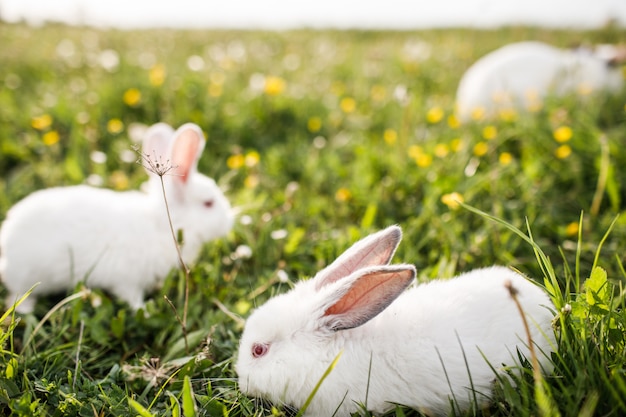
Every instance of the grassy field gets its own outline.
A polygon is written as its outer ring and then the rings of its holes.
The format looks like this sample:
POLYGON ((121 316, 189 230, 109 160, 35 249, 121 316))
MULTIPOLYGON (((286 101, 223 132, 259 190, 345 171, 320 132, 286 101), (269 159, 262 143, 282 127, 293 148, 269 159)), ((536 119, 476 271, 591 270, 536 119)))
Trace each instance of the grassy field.
MULTIPOLYGON (((391 224, 400 224, 406 234, 394 260, 416 264, 419 282, 497 263, 512 266, 548 286, 558 311, 559 352, 554 356, 555 371, 537 391, 531 373, 516 386, 499 385, 493 407, 470 414, 497 416, 563 415, 612 416, 626 415, 626 315, 624 308, 626 216, 619 217, 626 204, 626 92, 609 98, 551 100, 535 113, 460 126, 453 115, 455 88, 464 70, 478 57, 502 44, 534 38, 564 47, 577 42, 614 42, 626 40, 626 32, 614 28, 582 33, 516 27, 492 31, 356 32, 102 31, 51 25, 39 28, 0 24, 0 220, 13 203, 35 190, 51 186, 87 183, 121 190, 137 188, 146 177, 130 147, 137 124, 196 122, 206 132, 207 144, 199 169, 217 180, 241 213, 230 236, 206 245, 192 271, 187 327, 189 348, 185 348, 183 329, 165 295, 181 313, 186 282, 176 270, 149 300, 145 311, 136 313, 99 290, 49 312, 65 295, 41 299, 33 315, 7 318, 0 332, 0 415, 31 416, 230 416, 295 415, 285 406, 259 403, 238 394, 233 362, 244 317, 271 295, 286 291, 297 279, 311 276, 360 237, 391 224)), ((399 408, 389 415, 419 415, 416 411, 399 408)))

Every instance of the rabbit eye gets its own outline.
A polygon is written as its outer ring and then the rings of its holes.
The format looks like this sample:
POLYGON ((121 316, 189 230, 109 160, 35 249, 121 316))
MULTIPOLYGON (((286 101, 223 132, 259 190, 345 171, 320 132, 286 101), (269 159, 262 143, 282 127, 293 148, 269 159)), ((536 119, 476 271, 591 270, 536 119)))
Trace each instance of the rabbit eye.
POLYGON ((252 347, 252 356, 256 358, 262 357, 263 356, 267 353, 269 349, 269 345, 264 343, 254 343, 252 347))
POLYGON ((207 201, 203 201, 205 202, 203 203, 205 207, 210 208, 213 206, 214 202, 213 200, 205 200, 207 201))

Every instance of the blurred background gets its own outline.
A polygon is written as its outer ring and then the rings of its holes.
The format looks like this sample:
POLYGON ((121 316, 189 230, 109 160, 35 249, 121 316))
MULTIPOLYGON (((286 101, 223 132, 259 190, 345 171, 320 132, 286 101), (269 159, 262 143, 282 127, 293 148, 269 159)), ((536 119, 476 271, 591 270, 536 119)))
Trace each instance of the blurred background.
POLYGON ((121 28, 163 27, 184 28, 288 29, 301 27, 316 28, 412 29, 442 27, 474 27, 487 28, 505 25, 532 25, 557 28, 596 28, 611 23, 622 26, 626 23, 626 1, 622 0, 440 0, 436 1, 416 0, 412 1, 398 0, 374 1, 352 0, 320 0, 312 2, 298 2, 287 0, 240 0, 218 1, 180 0, 176 1, 150 0, 0 0, 0 18, 7 22, 25 21, 35 25, 50 21, 79 25, 121 28))

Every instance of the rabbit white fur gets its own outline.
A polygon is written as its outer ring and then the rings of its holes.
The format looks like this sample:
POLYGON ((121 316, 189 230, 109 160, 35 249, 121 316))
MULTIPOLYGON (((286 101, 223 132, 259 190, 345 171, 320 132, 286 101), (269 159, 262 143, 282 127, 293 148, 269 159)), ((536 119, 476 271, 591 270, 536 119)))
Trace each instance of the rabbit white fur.
POLYGON ((521 316, 505 285, 509 280, 518 293, 519 300, 524 310, 542 367, 551 370, 550 353, 555 346, 551 322, 553 305, 545 292, 522 276, 504 267, 492 267, 473 271, 450 280, 439 280, 403 290, 414 281, 415 267, 406 264, 388 265, 401 236, 401 228, 392 226, 358 242, 312 279, 300 282, 288 293, 276 296, 253 312, 247 321, 241 340, 236 368, 242 393, 301 408, 329 365, 343 351, 336 366, 322 384, 305 413, 310 416, 348 416, 359 409, 359 404, 376 413, 384 413, 400 403, 434 415, 449 414, 451 400, 459 407, 456 411, 467 410, 475 397, 482 404, 488 402, 496 375, 490 366, 500 370, 506 365, 519 365, 518 351, 530 358, 521 316))
POLYGON ((600 45, 594 49, 584 48, 565 50, 544 43, 533 41, 526 41, 507 45, 488 54, 476 61, 465 73, 460 80, 456 96, 457 116, 463 123, 472 119, 472 113, 476 110, 483 111, 485 117, 496 116, 498 112, 503 110, 530 109, 539 105, 545 97, 552 94, 557 96, 576 92, 617 91, 623 87, 623 75, 619 66, 626 58, 626 48, 609 45, 600 45))
MULTIPOLYGON (((13 206, 9 211, 0 231, 0 275, 9 292, 7 304, 11 304, 35 284, 40 282, 31 295, 16 310, 22 313, 32 312, 36 296, 71 289, 79 281, 84 280, 88 286, 106 289, 136 309, 143 305, 145 292, 155 288, 178 263, 177 256, 167 217, 160 180, 157 174, 146 168, 150 177, 146 192, 138 191, 117 192, 83 185, 52 188, 34 192, 13 206)), ((231 229, 233 222, 232 210, 228 201, 213 179, 197 172, 196 165, 206 143, 201 129, 193 124, 185 124, 176 131, 165 123, 159 123, 147 129, 143 142, 143 151, 157 170, 171 169, 163 177, 174 229, 183 231, 182 257, 188 264, 196 258, 203 243, 224 235, 231 229)))

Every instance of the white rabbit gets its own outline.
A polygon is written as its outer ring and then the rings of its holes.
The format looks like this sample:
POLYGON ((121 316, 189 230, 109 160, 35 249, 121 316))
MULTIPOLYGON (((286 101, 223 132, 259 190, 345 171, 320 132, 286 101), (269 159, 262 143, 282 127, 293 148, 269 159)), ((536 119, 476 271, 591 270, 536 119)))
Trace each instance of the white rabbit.
POLYGON ((483 112, 485 117, 493 117, 503 110, 524 110, 539 106, 547 95, 557 96, 572 93, 588 93, 602 90, 614 92, 622 88, 623 76, 619 65, 626 60, 626 48, 609 45, 602 45, 593 50, 586 48, 568 50, 560 49, 540 42, 526 41, 507 45, 488 54, 478 60, 465 72, 460 81, 456 95, 457 117, 463 122, 471 120, 473 111, 483 112))
POLYGON ((482 405, 488 402, 496 376, 491 367, 501 370, 504 365, 519 366, 518 351, 530 359, 526 336, 520 314, 505 285, 509 281, 518 292, 518 298, 525 312, 539 360, 546 370, 551 369, 549 355, 555 345, 551 322, 553 305, 545 292, 522 276, 502 266, 480 269, 449 280, 437 280, 405 290, 415 279, 415 267, 406 264, 388 265, 401 237, 401 228, 392 226, 358 242, 312 279, 300 282, 288 293, 276 296, 253 312, 248 319, 241 339, 236 367, 240 389, 248 395, 301 408, 329 365, 342 352, 336 366, 321 385, 305 414, 311 416, 347 416, 360 409, 359 404, 376 413, 384 413, 400 403, 433 415, 448 414, 453 400, 457 412, 467 410, 475 397, 482 405))
MULTIPOLYGON (((0 231, 0 275, 8 290, 7 305, 11 304, 35 284, 40 282, 31 295, 16 310, 22 313, 32 312, 36 296, 72 289, 78 281, 84 280, 87 286, 106 289, 135 309, 143 305, 145 292, 155 288, 179 262, 168 222, 159 175, 147 168, 150 177, 146 192, 138 191, 117 192, 83 185, 52 188, 34 192, 13 206, 9 211, 0 231)), ((205 144, 203 133, 197 125, 185 124, 175 131, 162 122, 147 129, 143 142, 144 155, 148 154, 156 172, 170 169, 163 177, 174 229, 183 231, 182 257, 187 264, 194 261, 204 243, 228 233, 233 223, 233 214, 229 203, 213 179, 197 172, 197 163, 205 144)))

